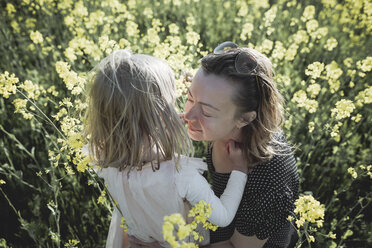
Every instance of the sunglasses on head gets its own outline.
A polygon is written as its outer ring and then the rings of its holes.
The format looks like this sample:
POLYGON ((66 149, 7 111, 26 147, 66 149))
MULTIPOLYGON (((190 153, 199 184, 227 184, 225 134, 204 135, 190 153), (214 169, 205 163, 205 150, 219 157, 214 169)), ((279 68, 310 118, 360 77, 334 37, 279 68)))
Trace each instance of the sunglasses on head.
MULTIPOLYGON (((248 53, 241 50, 236 56, 235 59, 235 67, 236 71, 240 74, 255 75, 257 72, 256 68, 257 69, 258 65, 257 61, 253 56, 248 53)), ((214 54, 222 54, 227 52, 230 50, 239 49, 238 45, 230 41, 226 41, 217 46, 213 51, 214 54)))
MULTIPOLYGON (((235 69, 239 74, 250 76, 255 76, 257 85, 259 102, 257 112, 259 108, 261 100, 261 90, 262 92, 258 78, 258 73, 257 69, 258 65, 257 61, 253 56, 246 52, 240 49, 239 53, 236 55, 234 63, 235 69)), ((226 53, 230 50, 239 49, 239 46, 233 42, 229 41, 225 41, 217 46, 213 51, 213 54, 217 55, 226 53)))

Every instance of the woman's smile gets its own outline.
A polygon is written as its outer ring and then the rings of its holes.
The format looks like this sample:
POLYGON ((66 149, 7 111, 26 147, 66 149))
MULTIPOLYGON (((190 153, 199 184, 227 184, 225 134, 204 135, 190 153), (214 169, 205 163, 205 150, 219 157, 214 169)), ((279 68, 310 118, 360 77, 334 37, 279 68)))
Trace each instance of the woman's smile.
POLYGON ((189 123, 191 122, 188 122, 188 129, 193 132, 202 132, 202 130, 194 127, 189 123))

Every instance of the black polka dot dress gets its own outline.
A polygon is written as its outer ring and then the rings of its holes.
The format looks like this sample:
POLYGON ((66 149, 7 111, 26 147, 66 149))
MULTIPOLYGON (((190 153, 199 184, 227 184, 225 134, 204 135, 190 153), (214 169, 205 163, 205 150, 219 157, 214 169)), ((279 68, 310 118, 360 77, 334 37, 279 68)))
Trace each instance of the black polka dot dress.
MULTIPOLYGON (((248 174, 248 179, 242 199, 236 215, 232 223, 228 226, 223 228, 219 228, 214 232, 211 231, 210 236, 211 243, 223 241, 230 239, 235 229, 241 234, 248 236, 256 235, 260 239, 268 239, 264 246, 265 248, 278 247, 288 247, 292 240, 296 239, 296 232, 291 224, 287 219, 288 216, 293 214, 294 206, 294 202, 298 195, 299 180, 296 163, 289 147, 286 145, 284 155, 275 155, 270 161, 256 165, 252 171, 248 174)), ((216 173, 212 161, 212 148, 209 146, 206 158, 212 182, 212 189, 219 198, 223 193, 228 181, 230 173, 216 173)), ((280 135, 279 140, 286 143, 284 136, 280 135)))

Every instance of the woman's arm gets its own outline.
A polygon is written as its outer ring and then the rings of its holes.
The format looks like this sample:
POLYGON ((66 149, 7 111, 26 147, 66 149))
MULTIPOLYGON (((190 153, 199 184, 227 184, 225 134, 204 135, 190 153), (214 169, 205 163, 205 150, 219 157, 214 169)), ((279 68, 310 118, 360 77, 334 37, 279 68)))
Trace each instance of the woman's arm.
POLYGON ((267 239, 262 240, 258 239, 255 235, 253 236, 246 236, 241 234, 235 229, 234 233, 230 240, 230 241, 235 248, 247 248, 245 247, 254 248, 259 248, 263 247, 263 246, 267 240, 267 239))
MULTIPOLYGON (((231 240, 226 240, 228 241, 223 241, 211 244, 207 246, 205 246, 205 248, 234 248, 233 244, 229 241, 231 240)), ((204 246, 202 247, 203 248, 204 248, 204 246)))

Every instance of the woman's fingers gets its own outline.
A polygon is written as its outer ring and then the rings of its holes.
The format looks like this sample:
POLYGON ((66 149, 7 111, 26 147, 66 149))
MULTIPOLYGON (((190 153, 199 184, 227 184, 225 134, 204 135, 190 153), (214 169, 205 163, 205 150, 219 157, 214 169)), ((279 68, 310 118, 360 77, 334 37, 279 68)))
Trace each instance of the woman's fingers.
POLYGON ((229 160, 231 161, 231 164, 230 165, 233 170, 238 170, 247 173, 246 159, 245 159, 242 151, 240 147, 239 143, 232 140, 229 140, 226 145, 226 148, 229 160))
POLYGON ((229 142, 227 144, 228 149, 228 153, 231 155, 239 155, 241 154, 241 150, 238 142, 236 142, 233 140, 229 140, 229 142))

